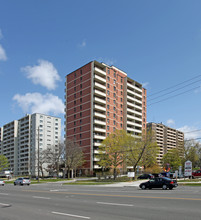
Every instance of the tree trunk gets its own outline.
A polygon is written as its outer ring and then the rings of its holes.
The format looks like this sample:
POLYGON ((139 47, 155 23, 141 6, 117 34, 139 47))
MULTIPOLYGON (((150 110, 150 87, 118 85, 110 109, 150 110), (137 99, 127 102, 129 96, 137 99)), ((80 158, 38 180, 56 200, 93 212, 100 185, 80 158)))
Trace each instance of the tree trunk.
POLYGON ((114 180, 116 180, 116 168, 114 168, 114 180))

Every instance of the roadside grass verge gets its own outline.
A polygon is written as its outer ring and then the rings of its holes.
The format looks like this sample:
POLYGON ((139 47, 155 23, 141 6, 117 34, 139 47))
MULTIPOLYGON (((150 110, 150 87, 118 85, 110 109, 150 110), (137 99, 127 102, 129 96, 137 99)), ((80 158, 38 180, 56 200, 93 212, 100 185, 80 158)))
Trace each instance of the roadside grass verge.
POLYGON ((180 186, 201 186, 201 183, 179 183, 180 186))

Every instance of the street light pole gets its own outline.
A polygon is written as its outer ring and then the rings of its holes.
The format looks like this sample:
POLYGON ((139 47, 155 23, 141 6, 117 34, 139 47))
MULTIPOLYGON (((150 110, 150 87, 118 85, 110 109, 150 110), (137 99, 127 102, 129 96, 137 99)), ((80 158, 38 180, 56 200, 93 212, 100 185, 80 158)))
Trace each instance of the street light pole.
POLYGON ((39 146, 40 142, 39 135, 39 125, 38 128, 38 184, 39 182, 39 146))

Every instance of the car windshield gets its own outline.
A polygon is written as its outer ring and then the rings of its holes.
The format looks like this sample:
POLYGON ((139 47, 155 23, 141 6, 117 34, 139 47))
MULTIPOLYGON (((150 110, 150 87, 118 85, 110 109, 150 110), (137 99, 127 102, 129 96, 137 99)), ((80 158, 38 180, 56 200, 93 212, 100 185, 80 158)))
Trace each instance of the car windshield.
POLYGON ((170 181, 171 181, 171 179, 166 177, 163 177, 163 179, 170 181))

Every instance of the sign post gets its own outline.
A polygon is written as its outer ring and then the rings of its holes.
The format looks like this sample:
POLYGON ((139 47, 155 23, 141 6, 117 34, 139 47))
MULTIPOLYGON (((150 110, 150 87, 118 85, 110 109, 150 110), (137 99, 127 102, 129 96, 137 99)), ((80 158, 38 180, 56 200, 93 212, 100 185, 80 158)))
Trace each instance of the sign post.
POLYGON ((184 167, 185 171, 184 169, 185 172, 184 173, 185 177, 192 177, 192 162, 188 160, 188 161, 185 162, 185 169, 184 167))

